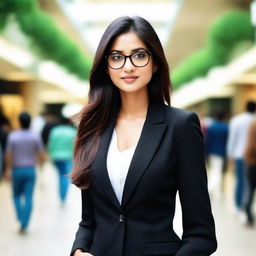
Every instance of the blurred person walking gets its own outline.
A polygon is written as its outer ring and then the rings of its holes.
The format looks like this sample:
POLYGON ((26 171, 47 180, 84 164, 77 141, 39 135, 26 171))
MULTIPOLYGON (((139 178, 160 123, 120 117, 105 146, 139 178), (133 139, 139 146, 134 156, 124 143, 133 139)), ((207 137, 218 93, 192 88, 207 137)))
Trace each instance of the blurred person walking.
POLYGON ((245 208, 247 217, 247 225, 249 226, 253 226, 254 222, 253 214, 252 211, 252 207, 255 189, 256 189, 256 121, 251 124, 249 131, 247 143, 245 153, 246 173, 247 181, 248 179, 249 191, 248 196, 245 204, 245 208))
POLYGON ((45 112, 41 112, 40 114, 34 117, 31 121, 31 123, 30 127, 31 131, 32 131, 40 136, 41 136, 44 125, 45 127, 46 121, 46 117, 45 119, 46 114, 45 112))
POLYGON ((35 134, 29 130, 31 118, 27 112, 22 112, 19 116, 20 129, 16 131, 11 132, 9 136, 8 136, 6 152, 6 165, 7 169, 5 174, 7 179, 12 178, 12 185, 13 199, 15 207, 17 218, 20 223, 20 233, 25 233, 28 227, 33 207, 33 195, 36 177, 36 171, 35 169, 37 162, 42 163, 44 154, 43 147, 40 137, 35 134), (11 176, 10 173, 11 168, 12 169, 11 176))
POLYGON ((229 159, 234 161, 236 183, 234 196, 235 198, 235 205, 236 209, 235 209, 238 214, 242 213, 244 209, 244 205, 247 194, 248 187, 245 175, 244 155, 247 139, 248 134, 248 130, 251 124, 255 118, 254 114, 256 109, 256 105, 254 101, 248 101, 246 105, 246 112, 244 112, 235 116, 230 120, 227 147, 227 152, 229 159))
MULTIPOLYGON (((37 117, 37 118, 34 124, 39 123, 39 126, 36 126, 40 129, 37 129, 37 133, 41 136, 41 138, 44 146, 47 150, 47 146, 51 129, 58 125, 60 122, 58 117, 48 112, 43 112, 41 115, 41 117, 45 120, 41 120, 40 122, 40 117, 37 117)), ((46 173, 40 171, 38 179, 39 177, 39 183, 42 188, 43 188, 45 183, 48 183, 47 178, 44 174, 46 173)), ((45 162, 43 169, 47 168, 47 162, 45 162)), ((33 121, 32 124, 33 125, 33 121)), ((32 127, 33 130, 33 126, 32 127)))
POLYGON ((68 176, 68 175, 71 170, 72 166, 73 150, 74 146, 74 141, 76 134, 76 129, 72 125, 70 119, 62 118, 62 124, 55 127, 50 131, 48 145, 48 152, 55 166, 58 171, 59 177, 59 194, 61 202, 65 203, 70 182, 68 176))
POLYGON ((60 123, 57 117, 57 116, 54 115, 49 113, 45 113, 44 118, 45 118, 45 122, 43 127, 42 128, 41 132, 41 136, 43 143, 46 149, 48 142, 50 133, 52 129, 60 123))
POLYGON ((0 157, 0 180, 2 179, 4 168, 5 170, 5 164, 4 153, 6 148, 6 144, 8 135, 8 132, 4 130, 1 126, 0 124, 0 148, 2 153, 0 157))
POLYGON ((1 153, 0 160, 0 180, 2 179, 3 173, 5 169, 5 161, 4 157, 6 146, 6 144, 9 131, 10 133, 11 127, 10 122, 3 112, 2 106, 0 104, 0 144, 2 155, 1 153))
POLYGON ((215 118, 210 126, 207 128, 205 136, 206 150, 208 158, 208 164, 210 172, 209 179, 208 188, 210 193, 216 193, 216 197, 220 197, 221 193, 222 183, 222 179, 225 167, 226 159, 226 150, 228 134, 228 126, 225 122, 225 114, 222 112, 218 112, 215 116, 215 118))
POLYGON ((209 126, 213 123, 213 117, 209 115, 204 116, 200 117, 200 123, 202 132, 204 137, 206 136, 207 130, 209 126))

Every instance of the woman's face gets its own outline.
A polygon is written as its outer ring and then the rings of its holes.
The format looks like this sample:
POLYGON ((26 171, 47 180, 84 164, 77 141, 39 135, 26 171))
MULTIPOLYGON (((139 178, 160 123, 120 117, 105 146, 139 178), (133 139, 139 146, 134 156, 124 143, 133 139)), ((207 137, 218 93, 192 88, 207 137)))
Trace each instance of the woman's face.
POLYGON ((148 63, 144 61, 148 58, 144 56, 145 50, 148 51, 148 49, 142 40, 132 31, 125 33, 120 35, 115 39, 109 52, 110 56, 108 57, 109 63, 111 62, 113 66, 118 65, 119 62, 123 62, 119 60, 123 57, 119 54, 125 55, 129 55, 133 54, 132 61, 137 65, 143 65, 147 63, 144 67, 140 67, 133 65, 130 58, 126 58, 124 66, 119 69, 114 69, 108 66, 108 73, 113 83, 118 87, 121 92, 135 92, 147 89, 147 85, 150 81, 152 77, 153 72, 156 68, 153 63, 152 57, 150 54, 148 63))

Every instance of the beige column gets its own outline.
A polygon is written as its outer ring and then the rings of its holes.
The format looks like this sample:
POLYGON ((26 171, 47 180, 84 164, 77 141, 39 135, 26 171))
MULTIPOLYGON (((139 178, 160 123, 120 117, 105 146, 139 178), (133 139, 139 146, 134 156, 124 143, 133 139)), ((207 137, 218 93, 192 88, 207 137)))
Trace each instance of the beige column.
POLYGON ((247 101, 252 100, 256 101, 256 84, 237 84, 236 87, 233 99, 233 103, 232 108, 233 115, 240 113, 245 111, 245 106, 247 102, 247 101))
POLYGON ((32 82, 23 82, 21 85, 21 94, 24 99, 24 110, 28 111, 32 116, 35 116, 39 114, 43 109, 43 104, 41 100, 40 99, 40 93, 42 89, 42 86, 39 81, 36 81, 32 82))

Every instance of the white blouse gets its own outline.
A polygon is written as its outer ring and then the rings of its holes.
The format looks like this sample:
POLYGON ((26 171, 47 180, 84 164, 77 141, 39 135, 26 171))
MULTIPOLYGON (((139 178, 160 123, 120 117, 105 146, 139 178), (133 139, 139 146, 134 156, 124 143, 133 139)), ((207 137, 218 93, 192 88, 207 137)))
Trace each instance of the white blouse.
POLYGON ((126 178, 131 161, 137 144, 131 147, 120 152, 118 148, 117 140, 117 136, 115 128, 114 128, 109 147, 107 157, 107 168, 109 177, 113 188, 118 200, 120 200, 119 201, 121 205, 123 191, 126 178))

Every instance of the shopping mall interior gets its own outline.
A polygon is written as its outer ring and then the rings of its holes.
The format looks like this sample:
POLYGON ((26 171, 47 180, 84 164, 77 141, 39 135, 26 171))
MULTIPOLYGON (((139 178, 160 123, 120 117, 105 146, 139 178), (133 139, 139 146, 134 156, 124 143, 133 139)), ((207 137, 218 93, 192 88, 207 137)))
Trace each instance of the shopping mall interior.
MULTIPOLYGON (((7 133, 19 128, 18 116, 21 111, 29 111, 34 121, 45 115, 70 117, 78 113, 88 100, 90 70, 99 41, 105 29, 118 16, 141 16, 147 19, 155 29, 163 46, 169 67, 172 86, 171 103, 173 107, 181 108, 198 113, 202 125, 208 125, 216 113, 224 113, 226 125, 236 115, 245 112, 245 106, 248 101, 256 101, 256 0, 126 0, 122 1, 110 0, 1 0, 0 8, 0 112, 8 121, 8 128, 3 125, 0 129, 7 129, 7 133)), ((28 231, 24 234, 20 234, 12 199, 11 181, 4 178, 4 167, 0 174, 0 251, 6 256, 22 255, 26 256, 39 255, 60 256, 69 255, 81 215, 80 190, 71 184, 65 205, 59 202, 57 189, 58 177, 54 166, 48 156, 45 161, 37 170, 32 217, 28 231)), ((234 162, 225 159, 227 163, 221 177, 220 191, 211 191, 210 196, 212 209, 215 221, 218 244, 218 250, 212 255, 254 256, 256 249, 256 226, 248 225, 245 214, 238 213, 234 204, 234 192, 236 183, 234 162)), ((181 208, 177 196, 177 209, 174 220, 174 228, 179 236, 182 236, 182 223, 181 208)), ((256 215, 256 202, 252 208, 256 215)), ((206 174, 211 175, 210 167, 206 174)))

